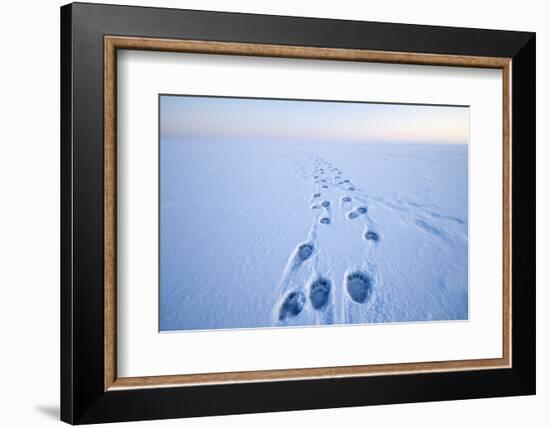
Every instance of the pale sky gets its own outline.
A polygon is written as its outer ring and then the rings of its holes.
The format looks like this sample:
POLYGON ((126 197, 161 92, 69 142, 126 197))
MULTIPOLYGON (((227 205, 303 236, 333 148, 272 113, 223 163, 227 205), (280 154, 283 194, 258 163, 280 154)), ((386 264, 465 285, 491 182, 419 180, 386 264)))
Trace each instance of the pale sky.
POLYGON ((160 100, 160 137, 190 138, 259 139, 329 140, 345 142, 390 143, 454 144, 467 144, 469 133, 469 107, 430 106, 416 105, 284 100, 161 95, 160 100))

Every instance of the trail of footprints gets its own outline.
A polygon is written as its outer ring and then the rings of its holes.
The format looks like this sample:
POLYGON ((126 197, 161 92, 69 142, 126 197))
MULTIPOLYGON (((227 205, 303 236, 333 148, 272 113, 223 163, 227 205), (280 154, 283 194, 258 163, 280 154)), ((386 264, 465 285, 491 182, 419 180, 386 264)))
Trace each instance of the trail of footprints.
MULTIPOLYGON (((365 225, 369 225, 367 200, 380 203, 390 208, 410 213, 414 217, 413 224, 425 232, 445 239, 445 233, 425 219, 430 218, 459 225, 465 224, 461 218, 442 215, 414 202, 402 200, 389 201, 369 194, 357 188, 350 179, 346 178, 341 170, 318 156, 313 156, 313 170, 309 171, 300 165, 299 170, 300 176, 313 180, 316 190, 310 197, 310 208, 315 214, 308 241, 297 246, 290 258, 283 275, 281 291, 276 308, 278 320, 282 321, 298 316, 308 304, 314 311, 326 314, 321 319, 321 323, 333 323, 333 318, 329 312, 335 292, 333 283, 329 278, 318 273, 305 283, 297 279, 298 274, 303 265, 315 263, 315 255, 318 250, 315 246, 317 229, 318 224, 321 234, 324 227, 334 227, 332 219, 333 214, 332 204, 338 202, 343 209, 344 221, 364 221, 365 225)), ((372 300, 374 291, 374 280, 366 271, 358 270, 344 274, 343 283, 346 297, 351 303, 360 305, 365 304, 372 300)), ((366 244, 377 244, 381 239, 378 231, 365 227, 362 237, 366 244)))
MULTIPOLYGON (((323 312, 327 311, 331 302, 331 296, 334 292, 334 286, 330 278, 317 274, 306 284, 293 284, 292 280, 305 263, 314 263, 314 255, 318 250, 315 246, 315 239, 311 239, 306 243, 299 244, 295 249, 283 274, 283 284, 277 310, 278 321, 282 321, 298 316, 308 304, 314 311, 323 312)), ((317 187, 317 191, 312 194, 310 200, 310 207, 314 212, 318 212, 313 221, 312 230, 316 230, 315 222, 322 227, 330 227, 332 223, 331 217, 333 214, 331 209, 332 199, 324 198, 323 191, 331 186, 336 192, 331 193, 343 194, 338 198, 346 209, 345 216, 346 220, 354 220, 366 215, 368 211, 368 206, 361 204, 352 209, 354 186, 349 179, 343 177, 342 171, 319 157, 313 157, 314 167, 312 177, 314 183, 317 187)), ((343 282, 348 299, 357 304, 363 304, 371 300, 374 287, 373 280, 366 271, 355 271, 346 274, 343 282)), ((362 238, 366 241, 376 242, 380 240, 377 232, 372 230, 366 230, 362 238)), ((324 323, 329 323, 333 321, 331 317, 324 317, 324 323)))
MULTIPOLYGON (((332 205, 340 202, 345 221, 363 221, 368 227, 368 207, 365 202, 372 201, 400 211, 407 212, 413 216, 413 225, 426 232, 445 240, 445 232, 426 220, 430 218, 463 226, 464 222, 461 218, 442 215, 414 202, 396 199, 392 201, 370 195, 356 187, 351 180, 344 177, 343 171, 318 156, 312 156, 314 170, 309 171, 294 160, 300 176, 312 180, 317 189, 310 197, 310 208, 315 214, 307 242, 298 245, 291 255, 283 274, 280 296, 275 308, 279 322, 298 316, 308 304, 315 312, 326 315, 320 318, 322 323, 328 324, 334 321, 330 313, 334 294, 334 285, 328 277, 318 273, 318 269, 312 269, 315 273, 312 279, 305 281, 297 279, 300 269, 307 264, 314 266, 317 251, 316 244, 317 225, 322 233, 324 227, 334 227, 332 219, 333 214, 332 205)), ((364 269, 344 273, 343 284, 346 298, 350 304, 364 305, 372 300, 375 289, 373 278, 364 269)), ((365 226, 362 238, 369 245, 377 244, 381 238, 378 232, 365 226)))

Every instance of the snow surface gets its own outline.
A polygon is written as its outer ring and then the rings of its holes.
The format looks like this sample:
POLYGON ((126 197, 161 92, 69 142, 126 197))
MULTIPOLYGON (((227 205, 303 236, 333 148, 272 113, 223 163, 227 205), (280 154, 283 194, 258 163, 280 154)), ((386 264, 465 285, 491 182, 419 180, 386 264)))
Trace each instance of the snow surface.
POLYGON ((160 330, 220 329, 341 324, 465 320, 468 316, 468 145, 367 144, 318 141, 241 141, 163 138, 161 142, 160 209, 160 330))

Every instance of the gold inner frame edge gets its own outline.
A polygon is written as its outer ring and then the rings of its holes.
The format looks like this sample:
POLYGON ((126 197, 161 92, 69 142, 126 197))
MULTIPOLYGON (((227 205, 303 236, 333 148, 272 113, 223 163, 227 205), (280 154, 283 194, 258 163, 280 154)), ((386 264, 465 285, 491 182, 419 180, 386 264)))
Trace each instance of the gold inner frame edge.
POLYGON ((511 351, 511 272, 511 186, 512 182, 511 161, 511 93, 512 71, 510 58, 417 53, 297 46, 133 37, 105 36, 104 41, 104 390, 200 385, 211 384, 296 380, 322 378, 358 377, 364 376, 505 368, 511 367, 512 356, 511 351), (270 370, 119 378, 117 374, 116 344, 117 340, 116 305, 116 188, 116 123, 117 49, 212 54, 365 62, 486 68, 502 69, 503 87, 503 219, 503 321, 502 325, 503 347, 501 358, 411 363, 406 363, 270 370))

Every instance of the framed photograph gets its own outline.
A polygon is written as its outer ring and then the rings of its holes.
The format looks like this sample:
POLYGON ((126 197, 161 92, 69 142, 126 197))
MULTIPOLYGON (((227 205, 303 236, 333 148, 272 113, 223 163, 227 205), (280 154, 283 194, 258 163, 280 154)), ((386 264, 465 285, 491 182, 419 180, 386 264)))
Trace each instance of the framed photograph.
POLYGON ((61 7, 61 248, 61 420, 75 424, 535 394, 535 37, 534 33, 75 3, 61 7))

